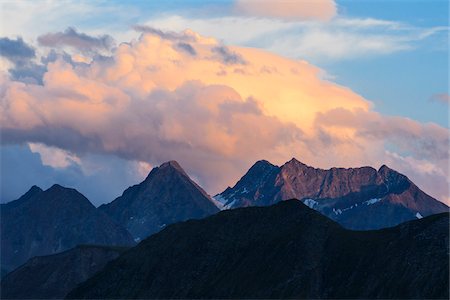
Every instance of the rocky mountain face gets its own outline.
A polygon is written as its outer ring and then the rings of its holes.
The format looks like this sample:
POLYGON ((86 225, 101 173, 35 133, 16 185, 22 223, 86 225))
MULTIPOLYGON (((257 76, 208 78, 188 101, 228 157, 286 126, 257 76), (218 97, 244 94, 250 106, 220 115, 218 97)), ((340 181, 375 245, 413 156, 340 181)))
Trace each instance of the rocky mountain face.
POLYGON ((190 219, 202 218, 220 211, 208 195, 194 182, 188 176, 178 163, 174 161, 164 163, 160 166, 153 169, 142 183, 131 187, 124 191, 123 195, 108 204, 100 206, 99 209, 107 214, 116 221, 127 229, 134 237, 136 241, 143 239, 154 233, 159 231, 166 226, 173 223, 190 219))
POLYGON ((86 280, 99 271, 110 261, 118 257, 123 252, 128 248, 88 245, 80 245, 70 250, 60 253, 48 256, 40 256, 34 257, 29 260, 23 265, 10 273, 1 281, 1 290, 0 294, 2 299, 61 299, 80 283, 86 280))
POLYGON ((403 222, 442 212, 449 212, 447 206, 423 192, 405 176, 383 165, 379 170, 370 167, 352 168, 333 168, 328 170, 313 168, 293 159, 280 167, 275 166, 266 161, 258 161, 237 183, 233 188, 228 188, 222 193, 214 197, 225 209, 250 206, 264 206, 288 199, 298 199, 310 207, 315 209, 349 229, 363 230, 384 228, 394 226, 403 222))
POLYGON ((58 253, 72 248, 79 244, 122 245, 134 245, 133 237, 122 227, 114 222, 105 214, 99 211, 81 194, 75 190, 56 185, 44 191, 38 187, 34 186, 25 194, 17 200, 1 205, 1 267, 9 272, 27 261, 30 257, 58 253))
POLYGON ((101 271, 69 293, 67 297, 75 299, 134 298, 214 298, 218 299, 273 298, 339 298, 393 298, 398 299, 449 298, 449 213, 444 213, 405 223, 396 227, 373 231, 351 231, 346 229, 296 200, 284 201, 269 207, 250 207, 224 211, 208 218, 175 224, 150 237, 111 262, 101 271))

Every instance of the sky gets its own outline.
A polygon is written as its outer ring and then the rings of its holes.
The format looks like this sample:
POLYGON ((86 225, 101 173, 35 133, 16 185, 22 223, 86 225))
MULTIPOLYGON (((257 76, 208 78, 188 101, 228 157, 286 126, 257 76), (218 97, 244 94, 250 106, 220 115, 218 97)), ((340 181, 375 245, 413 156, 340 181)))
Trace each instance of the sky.
POLYGON ((254 162, 263 158, 280 165, 294 157, 309 165, 322 168, 388 165, 406 175, 422 189, 439 200, 449 204, 449 122, 448 59, 449 1, 349 1, 317 0, 243 1, 4 1, 0 2, 0 63, 1 203, 16 199, 35 184, 45 189, 56 183, 78 189, 96 205, 111 201, 126 188, 143 180, 151 169, 168 160, 177 160, 193 179, 213 195, 234 184, 254 162))

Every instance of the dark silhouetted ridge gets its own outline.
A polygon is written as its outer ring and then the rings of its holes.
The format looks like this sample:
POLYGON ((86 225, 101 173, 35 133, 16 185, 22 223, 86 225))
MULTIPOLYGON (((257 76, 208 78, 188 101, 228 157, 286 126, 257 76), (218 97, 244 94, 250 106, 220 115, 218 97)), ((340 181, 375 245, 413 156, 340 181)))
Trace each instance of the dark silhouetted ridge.
POLYGON ((398 299, 449 298, 448 231, 449 214, 445 213, 406 223, 393 228, 374 231, 349 231, 296 200, 288 200, 269 207, 251 207, 225 211, 201 220, 193 220, 169 226, 162 231, 150 237, 109 264, 101 271, 69 293, 68 298, 79 299, 130 298, 153 299, 181 298, 186 299, 210 298, 219 299, 242 299, 297 298, 302 299, 335 298, 393 298, 398 299))

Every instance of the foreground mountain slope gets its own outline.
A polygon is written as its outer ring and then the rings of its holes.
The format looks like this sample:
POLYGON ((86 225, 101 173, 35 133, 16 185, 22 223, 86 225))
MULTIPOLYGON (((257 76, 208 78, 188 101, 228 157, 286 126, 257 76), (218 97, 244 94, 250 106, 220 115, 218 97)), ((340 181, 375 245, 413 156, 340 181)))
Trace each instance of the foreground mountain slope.
POLYGON ((1 281, 1 299, 47 299, 62 298, 80 283, 86 280, 104 267, 106 263, 118 257, 126 248, 89 245, 81 245, 64 252, 48 256, 42 256, 34 257, 29 260, 23 265, 10 273, 1 281))
POLYGON ((379 170, 370 167, 352 168, 333 168, 328 170, 313 168, 293 159, 280 167, 275 166, 266 161, 259 161, 243 176, 233 188, 228 188, 222 193, 214 197, 221 202, 225 208, 232 208, 250 206, 261 206, 270 205, 279 201, 295 198, 300 200, 309 206, 338 222, 346 228, 359 230, 376 229, 394 226, 403 222, 442 212, 448 212, 447 206, 423 192, 405 176, 383 165, 379 170))
POLYGON ((124 191, 123 195, 108 204, 100 206, 99 209, 107 214, 128 229, 133 236, 138 241, 160 230, 169 224, 189 219, 202 218, 220 211, 207 194, 194 182, 189 177, 176 161, 169 161, 153 169, 144 181, 137 185, 131 187, 124 191))
POLYGON ((74 189, 65 188, 59 185, 55 185, 45 191, 35 186, 17 200, 1 205, 1 266, 9 272, 24 263, 30 258, 36 256, 54 254, 74 247, 79 244, 126 245, 130 245, 134 243, 130 234, 123 228, 114 222, 106 215, 95 208, 84 196, 74 189))
POLYGON ((440 214, 403 224, 397 227, 377 231, 359 232, 347 230, 298 201, 285 201, 270 207, 253 207, 228 210, 202 220, 193 220, 169 226, 159 233, 152 236, 107 265, 104 269, 69 293, 68 298, 279 298, 448 298, 449 285, 448 234, 449 214, 440 214))

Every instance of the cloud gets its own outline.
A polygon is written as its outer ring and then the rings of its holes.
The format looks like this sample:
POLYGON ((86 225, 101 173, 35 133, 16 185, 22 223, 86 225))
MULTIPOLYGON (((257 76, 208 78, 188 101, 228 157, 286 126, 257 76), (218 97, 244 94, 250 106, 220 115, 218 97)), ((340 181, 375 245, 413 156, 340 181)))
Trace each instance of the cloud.
POLYGON ((178 47, 178 48, 183 50, 194 56, 198 54, 197 53, 196 51, 190 44, 181 42, 175 45, 178 47))
POLYGON ((23 60, 27 60, 35 57, 35 51, 33 47, 24 42, 20 36, 16 39, 10 39, 6 37, 2 37, 0 40, 0 55, 6 58, 15 63, 15 62, 23 60))
POLYGON ((238 54, 231 51, 225 46, 219 46, 212 48, 212 52, 218 54, 220 60, 225 64, 244 64, 246 63, 244 59, 238 54))
POLYGON ((192 34, 188 31, 181 33, 176 32, 172 31, 163 31, 159 29, 150 26, 142 25, 135 25, 134 24, 133 29, 139 32, 146 33, 159 36, 160 38, 168 40, 185 41, 189 42, 190 41, 195 41, 195 35, 192 34))
POLYGON ((447 93, 441 93, 439 94, 435 94, 430 97, 430 101, 435 102, 441 103, 442 104, 449 105, 450 103, 450 95, 447 93))
POLYGON ((307 0, 268 0, 264 1, 250 0, 237 0, 235 3, 235 8, 237 12, 246 15, 251 16, 275 18, 290 20, 306 20, 311 19, 325 21, 330 19, 336 15, 337 9, 336 4, 334 0, 317 0, 313 1, 307 0))
POLYGON ((7 69, 13 79, 25 82, 36 83, 42 83, 42 76, 46 70, 44 66, 37 64, 33 61, 36 57, 36 51, 32 46, 23 41, 21 37, 14 39, 10 39, 6 37, 2 37, 0 40, 0 56, 8 60, 10 64, 4 69, 7 69))
POLYGON ((290 59, 258 49, 230 46, 188 30, 167 36, 157 31, 143 32, 139 39, 118 45, 109 58, 95 56, 89 64, 75 63, 63 56, 56 56, 48 61, 41 85, 14 81, 6 75, 0 76, 0 125, 3 144, 39 143, 48 148, 39 151, 43 161, 54 166, 83 165, 67 155, 82 159, 90 155, 109 156, 156 165, 167 160, 176 159, 212 194, 232 185, 257 159, 265 159, 280 164, 294 156, 304 162, 317 167, 379 165, 385 162, 394 164, 411 177, 420 180, 419 185, 439 199, 446 199, 444 184, 449 179, 441 174, 447 174, 448 156, 445 148, 448 143, 448 130, 434 124, 424 124, 404 118, 384 116, 373 111, 371 103, 349 89, 322 78, 322 70, 304 61, 290 59), (55 155, 56 162, 46 160, 46 152, 63 154, 62 159, 55 155), (423 179, 431 171, 440 178, 434 183, 423 179), (196 51, 194 55, 179 43, 187 43, 196 51), (423 167, 413 168, 409 162, 420 161, 423 167), (231 56, 240 60, 226 60, 231 56))
POLYGON ((73 164, 80 164, 80 159, 76 156, 72 154, 67 151, 53 147, 48 147, 43 144, 35 143, 29 143, 28 145, 31 152, 35 153, 39 153, 42 161, 43 165, 50 166, 54 168, 65 168, 73 164))
POLYGON ((61 159, 66 151, 52 147, 48 148, 42 145, 32 151, 29 143, 20 145, 4 145, 0 147, 0 170, 2 175, 0 179, 0 202, 4 203, 17 199, 33 185, 37 185, 44 189, 48 188, 56 183, 69 187, 75 188, 81 192, 96 205, 111 201, 118 196, 128 187, 144 179, 152 167, 143 162, 125 160, 111 155, 90 155, 83 156, 62 167, 59 163, 56 168, 49 166, 45 160, 49 158, 47 154, 56 153, 61 159))
POLYGON ((70 47, 77 49, 84 53, 95 53, 99 51, 109 51, 115 44, 114 39, 109 35, 103 35, 95 37, 84 33, 77 32, 75 28, 69 27, 63 32, 49 33, 39 36, 37 39, 40 45, 42 46, 55 48, 70 47))
MULTIPOLYGON (((195 19, 178 15, 165 15, 165 16, 149 20, 145 24, 150 27, 157 26, 162 29, 181 30, 188 28, 207 36, 213 36, 229 44, 261 48, 286 56, 321 63, 325 61, 353 60, 373 56, 381 56, 401 52, 411 51, 425 44, 429 49, 431 39, 443 41, 448 33, 448 27, 439 26, 427 28, 415 27, 404 23, 370 18, 351 18, 338 16, 327 22, 269 19, 242 16, 199 18, 195 19)), ((447 47, 441 41, 442 47, 447 47)))

